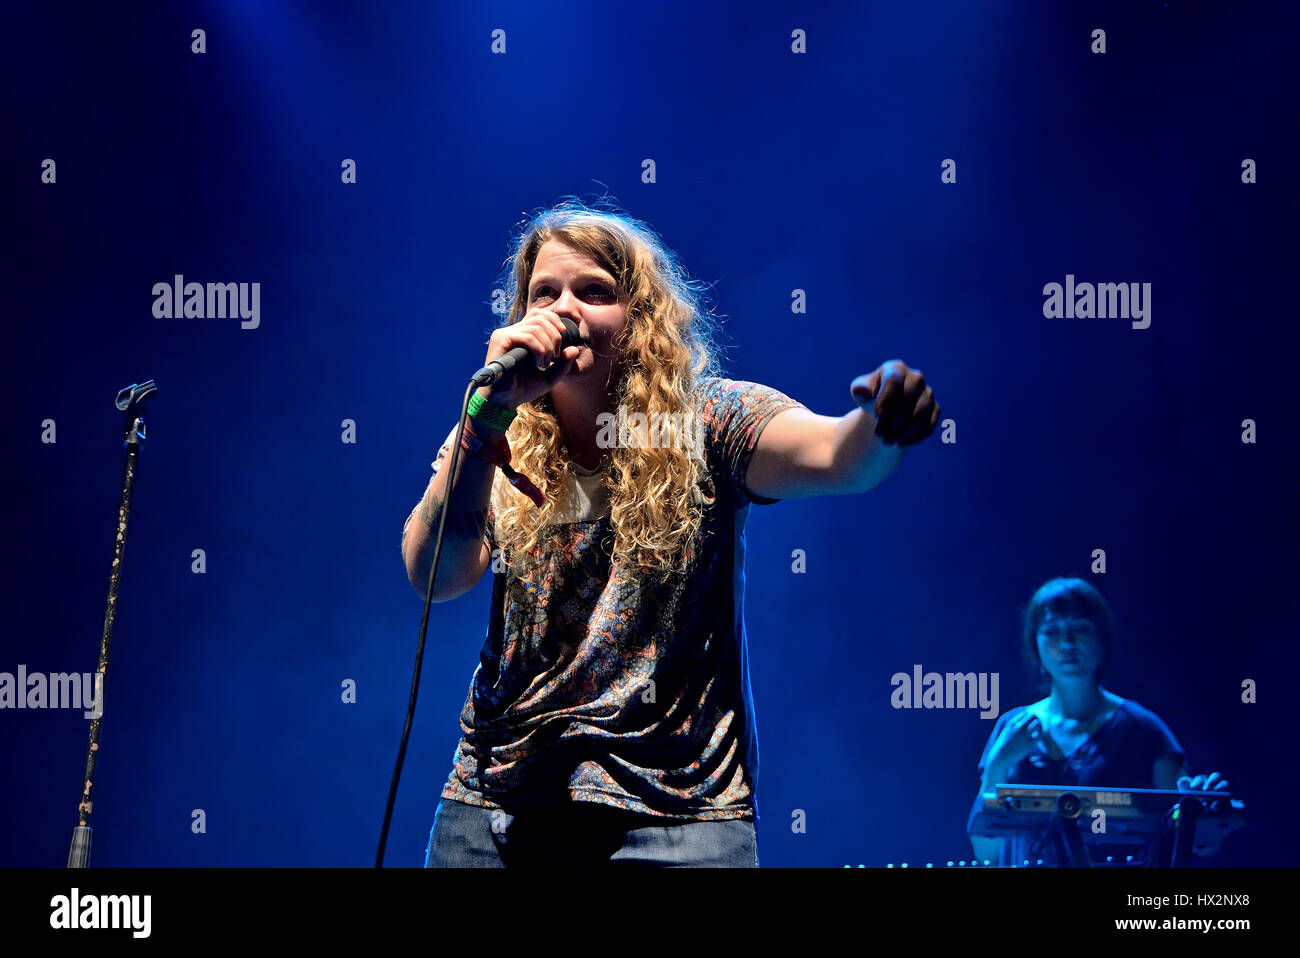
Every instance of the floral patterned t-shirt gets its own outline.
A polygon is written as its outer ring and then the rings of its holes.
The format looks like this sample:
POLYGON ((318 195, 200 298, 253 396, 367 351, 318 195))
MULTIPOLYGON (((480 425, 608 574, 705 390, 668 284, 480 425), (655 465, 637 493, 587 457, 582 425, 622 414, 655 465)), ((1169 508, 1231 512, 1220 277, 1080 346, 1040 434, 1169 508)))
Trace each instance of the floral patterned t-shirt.
MULTIPOLYGON (((773 388, 752 382, 709 377, 699 380, 696 394, 710 476, 704 525, 696 542, 694 571, 658 582, 610 556, 613 534, 599 478, 576 477, 582 489, 577 521, 549 525, 539 546, 545 562, 523 575, 497 564, 487 636, 460 717, 461 735, 442 797, 506 811, 584 801, 676 820, 755 820, 758 747, 748 669, 744 615, 744 528, 750 505, 777 502, 749 492, 744 481, 760 432, 777 413, 803 405, 773 388)), ((489 511, 485 540, 493 549, 493 511, 489 511)), ((436 470, 449 450, 450 439, 434 464, 436 470)))

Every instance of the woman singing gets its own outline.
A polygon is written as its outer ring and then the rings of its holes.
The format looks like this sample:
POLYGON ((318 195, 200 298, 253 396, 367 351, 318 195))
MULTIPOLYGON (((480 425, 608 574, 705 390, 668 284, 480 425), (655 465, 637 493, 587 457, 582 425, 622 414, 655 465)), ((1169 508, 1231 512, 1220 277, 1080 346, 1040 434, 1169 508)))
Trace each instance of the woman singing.
POLYGON ((450 493, 445 469, 454 429, 433 463, 434 475, 404 527, 402 549, 409 579, 423 598, 440 512, 449 510, 432 601, 445 602, 464 594, 491 568, 494 588, 485 641, 460 716, 461 735, 434 819, 426 859, 428 867, 578 864, 757 866, 755 831, 758 750, 743 623, 745 528, 749 507, 788 498, 865 492, 894 470, 904 449, 931 434, 940 412, 920 372, 894 360, 849 384, 857 407, 840 417, 820 416, 771 386, 722 378, 698 289, 649 227, 623 214, 569 200, 527 223, 506 263, 507 317, 489 339, 485 363, 521 345, 534 359, 475 395, 468 411, 464 446, 450 493), (562 317, 575 322, 589 345, 562 348, 562 317))

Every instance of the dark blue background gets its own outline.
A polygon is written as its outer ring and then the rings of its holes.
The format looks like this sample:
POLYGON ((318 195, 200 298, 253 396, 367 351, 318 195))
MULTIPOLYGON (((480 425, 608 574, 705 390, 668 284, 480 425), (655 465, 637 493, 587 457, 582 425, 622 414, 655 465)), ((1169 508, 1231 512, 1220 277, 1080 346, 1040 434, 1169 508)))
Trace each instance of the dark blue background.
MULTIPOLYGON (((93 865, 366 865, 372 861, 405 706, 420 610, 399 558, 399 534, 496 318, 488 307, 514 224, 567 194, 608 195, 657 229, 712 292, 729 337, 729 375, 773 385, 828 416, 850 410, 849 382, 894 356, 924 370, 959 441, 924 443, 873 493, 786 502, 751 514, 748 619, 762 755, 759 838, 763 865, 841 865, 968 858, 964 824, 990 722, 972 711, 891 709, 891 674, 912 669, 1000 672, 1003 710, 1035 698, 1017 664, 1018 613, 1037 584, 1056 574, 1090 577, 1114 605, 1123 643, 1111 687, 1163 716, 1200 770, 1221 769, 1251 809, 1251 826, 1227 846, 1222 864, 1296 864, 1294 724, 1298 504, 1294 396, 1297 118, 1293 4, 753 4, 266 4, 250 2, 192 6, 26 4, 5 14, 4 43, 5 599, 0 671, 92 671, 98 646, 122 463, 116 390, 149 377, 161 384, 135 489, 95 797, 93 865), (1044 319, 1042 286, 1070 273, 1081 281, 1152 282, 1152 322, 1044 319), (151 288, 178 273, 198 282, 261 282, 261 322, 154 319, 151 288), (1092 28, 1107 29, 1108 53, 1089 53, 1092 28), (1259 682, 1259 704, 1240 703, 1242 679, 1259 682), (1240 183, 1242 158, 1258 161, 1258 184, 1240 183), (357 160, 358 184, 340 183, 342 158, 357 160), (958 183, 940 184, 942 159, 958 161, 958 183), (1108 573, 1090 575, 1092 549, 1106 549, 1108 573), (792 29, 807 30, 808 54, 790 53, 792 29), (807 290, 808 314, 790 313, 792 289, 807 290), (190 53, 192 28, 207 30, 207 54, 190 53), (494 28, 507 30, 507 55, 489 53, 494 28), (791 834, 791 810, 807 811, 808 834, 791 834), (1244 417, 1258 421, 1258 443, 1239 441, 1244 417), (57 185, 39 182, 44 158, 57 160, 57 185), (808 573, 791 573, 791 550, 807 550, 808 573), (56 420, 58 444, 39 442, 43 419, 56 420), (207 574, 190 573, 194 548, 207 550, 207 574), (658 183, 640 182, 643 158, 657 161, 658 183), (357 444, 340 442, 342 419, 357 421, 357 444), (190 832, 194 808, 206 810, 207 834, 190 832), (339 701, 346 678, 357 681, 357 704, 339 701)), ((75 819, 87 724, 76 711, 1 712, 0 865, 62 865, 75 819)), ((456 718, 484 636, 490 583, 433 610, 422 695, 389 843, 389 865, 418 866, 458 732, 456 718)))

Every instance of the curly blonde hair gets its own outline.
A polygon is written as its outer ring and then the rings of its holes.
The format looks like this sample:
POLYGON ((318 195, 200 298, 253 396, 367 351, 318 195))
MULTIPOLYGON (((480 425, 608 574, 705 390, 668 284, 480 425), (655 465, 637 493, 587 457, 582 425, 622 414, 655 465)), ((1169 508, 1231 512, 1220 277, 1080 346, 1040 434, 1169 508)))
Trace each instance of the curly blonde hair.
MULTIPOLYGON (((501 282, 511 307, 500 325, 517 323, 527 312, 526 294, 540 248, 553 239, 590 255, 615 277, 620 300, 627 303, 627 320, 611 343, 621 360, 615 393, 617 405, 646 414, 676 414, 693 429, 699 427, 692 395, 700 378, 719 374, 719 360, 713 337, 718 323, 704 302, 704 284, 690 279, 676 257, 649 226, 605 202, 593 207, 572 196, 527 220, 513 245, 501 282)), ((672 443, 656 447, 617 444, 611 451, 611 464, 602 481, 609 494, 613 563, 624 562, 658 578, 689 570, 695 556, 691 546, 701 527, 707 502, 708 460, 672 443)), ((507 433, 514 468, 532 479, 547 497, 540 509, 497 474, 491 493, 496 541, 511 568, 524 571, 544 561, 538 547, 543 531, 566 503, 561 492, 571 487, 572 470, 550 394, 520 405, 507 433)))

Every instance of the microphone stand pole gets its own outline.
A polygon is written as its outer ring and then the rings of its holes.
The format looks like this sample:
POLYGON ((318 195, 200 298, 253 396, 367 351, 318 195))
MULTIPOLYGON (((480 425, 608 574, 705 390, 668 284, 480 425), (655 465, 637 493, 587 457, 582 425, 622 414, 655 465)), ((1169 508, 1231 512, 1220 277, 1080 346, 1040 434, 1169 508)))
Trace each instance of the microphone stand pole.
POLYGON ((124 439, 125 463, 121 497, 118 512, 113 556, 99 656, 95 677, 95 698, 90 727, 82 795, 78 807, 78 824, 75 828, 68 859, 68 868, 83 868, 88 866, 92 831, 89 824, 92 808, 91 793, 99 747, 104 697, 103 693, 118 596, 131 495, 139 451, 146 436, 143 414, 147 403, 158 390, 153 380, 140 384, 134 384, 121 390, 115 400, 116 407, 124 413, 126 425, 124 439))

